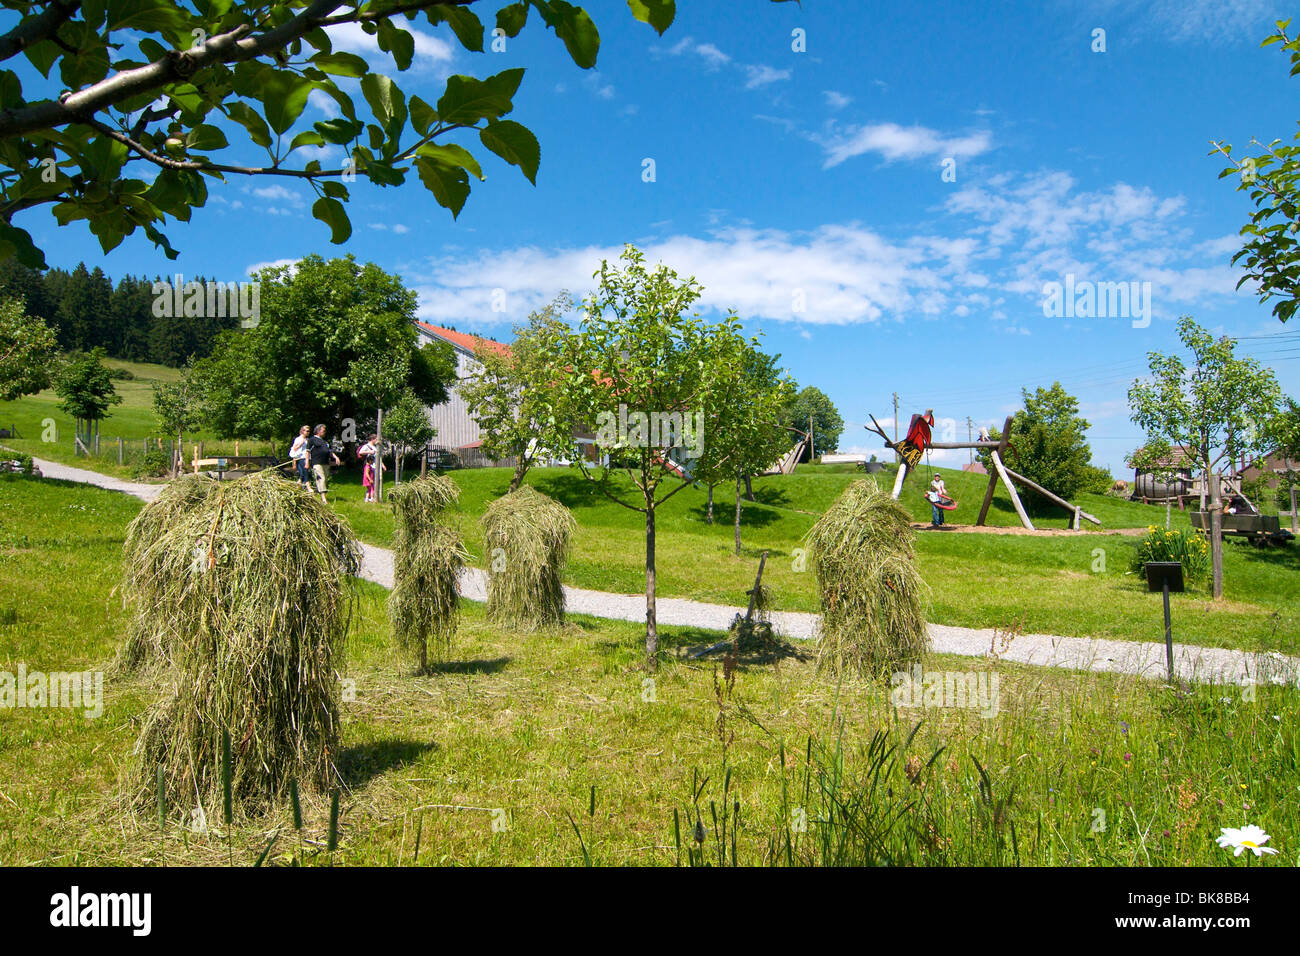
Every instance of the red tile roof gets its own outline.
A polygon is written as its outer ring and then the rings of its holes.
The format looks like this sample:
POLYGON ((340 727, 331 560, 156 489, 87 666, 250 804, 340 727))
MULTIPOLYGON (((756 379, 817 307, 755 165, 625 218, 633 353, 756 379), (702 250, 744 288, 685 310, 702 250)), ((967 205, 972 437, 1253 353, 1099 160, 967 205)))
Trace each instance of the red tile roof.
POLYGON ((417 325, 422 329, 472 353, 476 352, 480 347, 486 347, 504 355, 509 355, 511 350, 509 345, 492 340, 417 321, 417 325))

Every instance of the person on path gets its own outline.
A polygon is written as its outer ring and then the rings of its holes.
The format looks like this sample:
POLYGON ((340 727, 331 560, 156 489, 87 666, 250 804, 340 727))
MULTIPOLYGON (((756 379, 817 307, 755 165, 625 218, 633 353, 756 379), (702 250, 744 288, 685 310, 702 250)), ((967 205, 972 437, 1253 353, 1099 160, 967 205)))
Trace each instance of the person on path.
POLYGON ((331 465, 342 465, 341 461, 324 438, 326 428, 325 424, 318 424, 308 440, 308 452, 317 491, 320 495, 322 503, 326 503, 326 491, 331 465))
POLYGON ((358 457, 363 459, 363 487, 365 491, 365 502, 372 503, 376 501, 376 467, 386 470, 379 453, 377 434, 372 434, 367 442, 357 450, 358 457))

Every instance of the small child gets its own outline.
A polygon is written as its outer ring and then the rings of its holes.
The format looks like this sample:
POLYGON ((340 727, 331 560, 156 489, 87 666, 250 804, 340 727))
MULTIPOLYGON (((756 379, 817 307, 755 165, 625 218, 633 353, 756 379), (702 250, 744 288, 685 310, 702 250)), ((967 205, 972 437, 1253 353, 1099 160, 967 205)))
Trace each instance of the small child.
POLYGON ((357 455, 364 460, 363 471, 363 487, 365 491, 365 502, 372 503, 376 501, 375 490, 375 465, 386 470, 378 455, 377 434, 372 434, 367 442, 358 449, 357 455))

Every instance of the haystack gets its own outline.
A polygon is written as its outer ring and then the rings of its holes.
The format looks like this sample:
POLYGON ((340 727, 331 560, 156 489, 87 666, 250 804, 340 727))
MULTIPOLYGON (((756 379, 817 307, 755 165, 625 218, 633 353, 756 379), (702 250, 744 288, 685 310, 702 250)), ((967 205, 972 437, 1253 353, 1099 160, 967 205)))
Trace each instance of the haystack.
POLYGON ((231 781, 235 803, 249 813, 286 795, 291 781, 322 792, 339 783, 334 761, 339 749, 340 674, 354 595, 350 577, 359 572, 361 552, 346 522, 294 482, 267 472, 208 488, 189 510, 177 508, 168 520, 140 526, 126 575, 147 632, 167 635, 164 650, 174 685, 172 693, 148 714, 137 747, 139 762, 134 798, 138 804, 156 801, 158 767, 179 808, 196 799, 211 816, 223 793, 220 754, 224 732, 231 740, 231 781))
POLYGON ((823 613, 818 665, 839 673, 844 670, 882 679, 920 659, 928 642, 923 609, 924 584, 914 566, 914 535, 906 509, 872 481, 863 479, 852 483, 805 536, 814 561, 821 594, 823 613))
POLYGON ((116 668, 128 671, 147 665, 165 665, 166 651, 176 630, 176 619, 154 603, 167 597, 150 589, 150 582, 157 571, 156 562, 161 559, 161 552, 151 548, 163 531, 204 504, 218 490, 218 482, 207 474, 182 474, 165 485, 155 499, 144 506, 128 527, 123 547, 123 564, 125 571, 123 594, 131 613, 127 639, 120 648, 115 661, 116 668))
POLYGON ((481 520, 484 533, 489 569, 487 615, 494 623, 524 631, 531 631, 563 624, 565 603, 562 574, 576 522, 568 509, 551 498, 525 485, 489 504, 481 520))
POLYGON ((459 487, 446 476, 431 475, 398 485, 387 496, 395 516, 394 585, 387 602, 396 642, 413 660, 420 674, 428 670, 430 654, 438 661, 447 658, 459 619, 459 576, 469 556, 464 547, 462 537, 447 512, 458 502, 459 487))

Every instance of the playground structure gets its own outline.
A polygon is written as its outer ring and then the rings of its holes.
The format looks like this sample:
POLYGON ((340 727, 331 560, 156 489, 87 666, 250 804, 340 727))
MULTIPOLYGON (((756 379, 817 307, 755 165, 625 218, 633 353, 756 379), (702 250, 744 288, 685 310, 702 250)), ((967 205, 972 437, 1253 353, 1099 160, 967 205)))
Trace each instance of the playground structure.
MULTIPOLYGON (((1007 416, 999 440, 991 440, 986 429, 981 429, 979 440, 962 442, 926 442, 925 449, 983 449, 988 451, 993 468, 989 475, 989 481, 975 526, 984 526, 999 480, 1003 483, 1022 525, 1028 530, 1036 530, 1023 505, 1014 485, 1013 480, 1035 491, 1072 514, 1070 529, 1079 530, 1083 519, 1100 526, 1100 520, 1038 484, 1010 469, 1003 460, 1008 449, 1012 418, 1007 416)), ((900 453, 900 464, 891 494, 894 499, 898 499, 907 476, 913 469, 902 456, 898 443, 892 441, 872 415, 868 415, 872 423, 863 427, 879 435, 888 448, 900 453)))
POLYGON ((788 475, 793 473, 802 456, 804 449, 809 440, 809 433, 800 432, 796 429, 790 429, 800 436, 798 440, 791 449, 758 476, 762 477, 780 475, 788 475))

